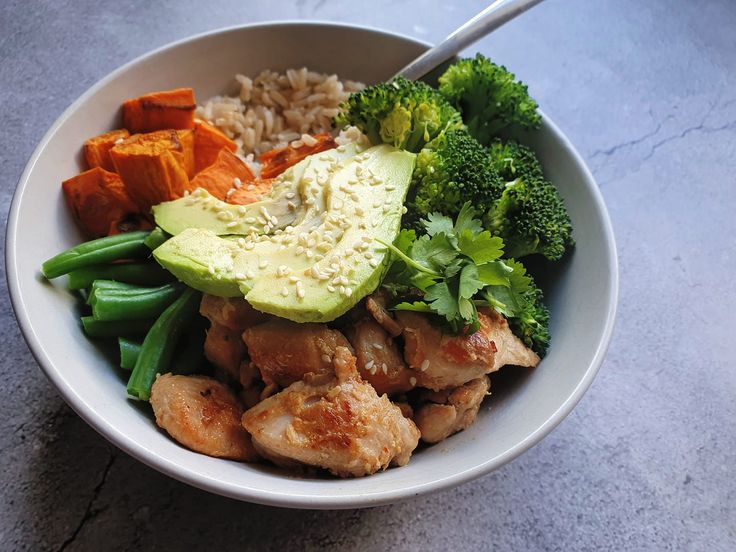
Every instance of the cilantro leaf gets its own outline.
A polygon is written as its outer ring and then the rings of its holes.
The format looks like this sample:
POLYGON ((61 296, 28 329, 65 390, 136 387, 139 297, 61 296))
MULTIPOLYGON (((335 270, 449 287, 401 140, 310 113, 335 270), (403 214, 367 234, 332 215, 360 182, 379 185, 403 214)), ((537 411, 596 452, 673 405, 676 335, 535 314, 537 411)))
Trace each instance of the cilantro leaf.
POLYGON ((507 265, 504 261, 499 260, 486 263, 478 267, 478 272, 479 278, 485 285, 498 285, 508 287, 510 287, 509 276, 513 271, 513 268, 507 265))
POLYGON ((455 295, 451 292, 447 282, 441 282, 431 286, 426 290, 425 299, 430 302, 432 309, 438 314, 444 316, 449 322, 457 317, 459 313, 458 308, 458 303, 455 295))
POLYGON ((435 312, 426 302, 422 301, 415 301, 411 303, 409 302, 403 302, 399 303, 393 307, 393 310, 398 310, 418 312, 429 313, 435 314, 435 312))
MULTIPOLYGON (((458 297, 466 299, 471 299, 475 294, 478 291, 485 286, 484 282, 479 279, 478 267, 473 264, 466 264, 462 269, 459 279, 458 290, 458 297)), ((464 314, 463 318, 468 318, 464 314)))
POLYGON ((437 272, 441 272, 444 267, 452 262, 457 257, 458 253, 448 240, 447 235, 443 233, 439 233, 432 236, 423 236, 415 241, 411 251, 411 257, 417 262, 437 272))
POLYGON ((486 231, 475 234, 470 230, 466 229, 458 235, 458 246, 461 253, 471 258, 473 262, 479 265, 498 259, 502 256, 503 250, 503 242, 501 238, 491 236, 490 232, 486 231))
POLYGON ((451 234, 453 230, 453 223, 450 217, 437 213, 429 213, 427 219, 421 221, 426 229, 428 235, 432 236, 436 234, 443 233, 447 235, 451 234))
POLYGON ((462 207, 457 217, 454 227, 454 233, 459 235, 465 230, 469 230, 474 234, 482 232, 483 228, 480 220, 476 218, 476 211, 470 202, 466 202, 462 207))

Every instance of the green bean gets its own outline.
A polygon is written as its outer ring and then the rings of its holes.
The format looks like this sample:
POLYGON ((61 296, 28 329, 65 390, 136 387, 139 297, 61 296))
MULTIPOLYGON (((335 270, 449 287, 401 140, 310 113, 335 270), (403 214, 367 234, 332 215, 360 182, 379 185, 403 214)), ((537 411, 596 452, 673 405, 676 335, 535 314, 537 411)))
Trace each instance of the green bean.
POLYGON ((193 289, 188 289, 161 314, 145 337, 139 356, 127 385, 128 394, 143 400, 149 400, 151 387, 157 373, 162 373, 170 369, 170 365, 179 335, 196 313, 201 299, 201 294, 193 289))
POLYGON ((141 343, 127 339, 119 336, 118 341, 120 353, 120 368, 127 370, 132 370, 140 353, 141 343))
POLYGON ((141 288, 141 291, 126 289, 121 290, 98 288, 93 287, 92 299, 90 303, 94 318, 98 320, 137 320, 157 317, 180 295, 184 287, 181 283, 172 283, 154 288, 141 288))
POLYGON ((104 321, 98 320, 91 316, 83 316, 81 319, 82 325, 86 334, 91 337, 113 337, 139 335, 144 335, 152 326, 155 321, 151 320, 104 321))
POLYGON ((150 255, 150 251, 143 242, 150 232, 145 231, 137 231, 101 238, 83 243, 59 254, 44 262, 41 269, 44 276, 49 279, 55 278, 77 269, 93 265, 137 257, 150 255))
POLYGON ((169 282, 174 279, 173 275, 162 268, 156 263, 118 263, 120 264, 98 265, 90 266, 74 270, 68 274, 68 289, 73 290, 78 290, 90 287, 95 280, 110 280, 130 284, 155 286, 169 282))
POLYGON ((144 241, 145 245, 152 251, 161 245, 170 238, 169 234, 159 227, 156 227, 144 241))

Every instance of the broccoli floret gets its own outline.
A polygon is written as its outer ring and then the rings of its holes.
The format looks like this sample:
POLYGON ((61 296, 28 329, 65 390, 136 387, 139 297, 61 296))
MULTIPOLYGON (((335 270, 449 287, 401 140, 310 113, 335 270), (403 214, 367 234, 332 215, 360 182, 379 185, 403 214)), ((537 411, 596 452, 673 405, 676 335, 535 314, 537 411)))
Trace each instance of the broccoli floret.
POLYGON ((543 292, 532 283, 532 288, 522 294, 523 304, 518 315, 508 318, 509 326, 514 334, 518 337, 529 347, 541 357, 545 356, 550 342, 549 323, 549 312, 543 301, 543 292))
POLYGON ((463 59, 449 67, 439 79, 439 90, 449 101, 459 109, 470 133, 484 145, 488 145, 499 132, 508 127, 519 127, 525 129, 535 129, 540 127, 541 118, 537 110, 538 104, 529 96, 527 86, 518 80, 505 67, 494 64, 480 53, 473 59, 463 59))
POLYGON ((486 149, 463 129, 451 129, 441 134, 424 148, 418 155, 413 177, 412 189, 406 205, 408 210, 403 220, 404 225, 423 234, 424 228, 418 221, 432 213, 440 213, 454 218, 460 211, 464 203, 469 202, 479 211, 483 212, 490 208, 503 191, 504 182, 492 167, 486 149))
POLYGON ((544 176, 541 166, 532 150, 513 141, 503 143, 496 141, 490 147, 491 164, 507 183, 500 196, 486 213, 484 223, 491 232, 504 240, 506 257, 520 258, 532 254, 540 254, 551 260, 559 260, 568 247, 573 245, 571 222, 563 201, 556 189, 544 176))
POLYGON ((426 144, 447 128, 462 126, 462 119, 459 113, 437 90, 422 82, 415 82, 399 77, 389 82, 370 86, 359 92, 352 94, 347 101, 341 104, 341 113, 335 117, 334 124, 338 127, 353 125, 361 129, 368 137, 373 144, 387 143, 417 153, 426 144))

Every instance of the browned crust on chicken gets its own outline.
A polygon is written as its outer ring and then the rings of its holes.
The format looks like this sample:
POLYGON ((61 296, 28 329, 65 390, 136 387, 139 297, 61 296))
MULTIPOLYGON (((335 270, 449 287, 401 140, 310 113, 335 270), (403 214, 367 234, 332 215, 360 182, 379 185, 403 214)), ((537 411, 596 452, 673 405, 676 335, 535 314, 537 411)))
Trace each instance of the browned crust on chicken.
POLYGON ((322 324, 306 323, 296 323, 281 319, 274 319, 247 329, 242 335, 252 362, 259 368, 263 381, 269 386, 285 387, 304 378, 306 374, 333 374, 334 370, 332 361, 337 347, 351 347, 343 334, 322 324))
POLYGON ((325 384, 316 386, 300 381, 253 407, 244 414, 242 420, 243 425, 253 437, 254 443, 262 454, 280 464, 290 460, 326 469, 341 477, 369 475, 392 464, 405 465, 418 442, 419 433, 414 423, 403 416, 400 409, 391 403, 385 395, 379 397, 371 386, 361 380, 356 370, 355 359, 347 348, 339 347, 336 351, 334 364, 337 377, 325 384))
POLYGON ((254 461, 258 458, 249 436, 241 425, 242 409, 236 398, 227 386, 211 378, 200 376, 189 376, 166 374, 158 377, 152 386, 150 400, 158 426, 165 430, 177 441, 192 450, 211 456, 243 461, 254 461))

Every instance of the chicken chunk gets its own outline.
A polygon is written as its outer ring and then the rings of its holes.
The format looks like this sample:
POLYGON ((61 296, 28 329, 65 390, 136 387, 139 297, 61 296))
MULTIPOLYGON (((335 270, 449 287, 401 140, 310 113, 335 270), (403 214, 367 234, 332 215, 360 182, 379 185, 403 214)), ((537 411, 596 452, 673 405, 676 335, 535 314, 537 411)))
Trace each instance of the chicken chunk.
POLYGON ((393 337, 399 336, 402 332, 402 328, 390 314, 385 306, 386 300, 384 294, 379 292, 375 292, 366 299, 365 305, 366 309, 376 321, 379 324, 385 329, 387 333, 393 337))
POLYGON ((450 391, 442 392, 433 392, 426 394, 431 401, 420 406, 415 413, 414 420, 420 431, 422 440, 428 443, 436 443, 443 440, 452 434, 468 428, 475 420, 482 401, 489 391, 490 387, 490 379, 486 376, 482 376, 450 391))
MULTIPOLYGON (((405 341, 404 355, 409 367, 414 370, 418 386, 436 390, 459 386, 492 371, 496 349, 492 341, 482 329, 468 336, 455 336, 444 334, 441 329, 432 325, 427 317, 418 313, 400 311, 397 315, 398 322, 402 324, 405 341)), ((481 327, 486 322, 481 318, 481 327)))
POLYGON ((204 345, 204 352, 207 359, 214 365, 224 371, 228 379, 238 381, 240 374, 240 366, 246 355, 245 346, 241 338, 242 330, 235 330, 231 329, 226 326, 216 322, 212 322, 211 327, 207 330, 204 345))
POLYGON ((252 361, 259 369, 263 380, 267 387, 274 385, 285 387, 302 379, 307 374, 334 374, 333 357, 337 347, 351 347, 343 334, 322 324, 308 323, 296 323, 281 319, 276 319, 248 328, 242 336, 252 361))
POLYGON ((494 371, 507 364, 533 367, 539 363, 539 357, 525 346, 511 331, 505 319, 494 311, 479 312, 480 329, 471 335, 463 336, 455 336, 444 334, 440 328, 431 325, 427 317, 421 314, 410 312, 398 312, 397 317, 399 322, 403 327, 405 342, 404 356, 410 368, 416 371, 417 385, 437 391, 452 387, 457 387, 471 380, 494 371))
POLYGON ((150 400, 158 426, 165 430, 178 442, 194 451, 211 456, 243 461, 255 461, 257 456, 249 435, 240 424, 243 411, 236 398, 226 385, 208 377, 165 374, 158 377, 152 386, 150 400))
POLYGON ((346 336, 355 350, 358 369, 362 378, 373 386, 379 395, 386 393, 390 395, 411 390, 417 381, 413 374, 407 367, 395 342, 377 322, 370 318, 363 318, 345 329, 346 336))
POLYGON ((524 367, 536 367, 541 360, 537 354, 526 346, 518 337, 513 334, 506 319, 494 310, 490 309, 482 309, 479 315, 485 322, 480 329, 494 342, 497 352, 494 359, 493 372, 504 366, 509 365, 524 367))
POLYGON ((227 298, 204 294, 200 306, 200 314, 208 319, 214 324, 216 323, 233 330, 243 330, 256 324, 264 322, 269 316, 254 309, 242 298, 227 298))
POLYGON ((343 477, 368 475, 394 464, 400 466, 406 464, 418 443, 419 433, 414 423, 403 416, 401 410, 384 395, 379 398, 372 386, 360 380, 355 364, 356 360, 346 347, 337 347, 334 360, 336 376, 326 383, 317 384, 301 381, 262 401, 243 415, 242 424, 252 436, 254 445, 261 454, 279 464, 291 461, 327 469, 333 474, 343 477))

